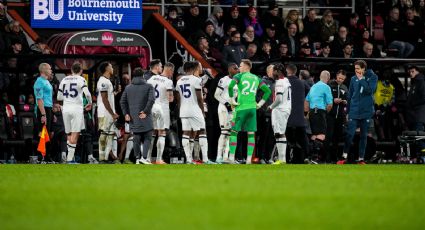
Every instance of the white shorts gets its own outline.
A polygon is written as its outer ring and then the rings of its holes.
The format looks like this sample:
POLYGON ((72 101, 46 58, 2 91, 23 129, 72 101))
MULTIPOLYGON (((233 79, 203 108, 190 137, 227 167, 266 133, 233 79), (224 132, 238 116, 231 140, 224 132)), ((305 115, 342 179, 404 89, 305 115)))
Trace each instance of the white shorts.
POLYGON ((62 112, 65 130, 65 134, 69 134, 73 132, 81 132, 81 130, 85 129, 85 124, 84 115, 83 111, 82 111, 78 109, 74 109, 76 110, 62 111, 62 112))
POLYGON ((205 120, 204 118, 192 117, 183 117, 185 118, 181 118, 182 126, 182 130, 185 131, 189 131, 193 130, 194 131, 198 131, 202 129, 205 130, 206 124, 205 125, 205 120))
POLYGON ((227 108, 223 104, 219 104, 218 109, 218 115, 220 127, 222 129, 230 129, 231 127, 231 123, 233 116, 232 112, 228 112, 227 108))
POLYGON ((152 108, 153 127, 156 131, 157 130, 161 129, 160 130, 164 129, 164 117, 162 107, 158 104, 155 103, 152 108))
POLYGON ((287 111, 279 109, 273 109, 272 112, 271 116, 272 122, 272 127, 275 134, 285 134, 288 120, 290 113, 287 111))
POLYGON ((98 117, 98 129, 108 134, 115 134, 115 130, 116 130, 113 119, 111 116, 105 116, 103 117, 98 117))
POLYGON ((164 127, 166 129, 170 129, 170 123, 171 125, 170 116, 170 110, 168 106, 170 105, 167 104, 165 108, 163 105, 162 109, 163 113, 164 127))

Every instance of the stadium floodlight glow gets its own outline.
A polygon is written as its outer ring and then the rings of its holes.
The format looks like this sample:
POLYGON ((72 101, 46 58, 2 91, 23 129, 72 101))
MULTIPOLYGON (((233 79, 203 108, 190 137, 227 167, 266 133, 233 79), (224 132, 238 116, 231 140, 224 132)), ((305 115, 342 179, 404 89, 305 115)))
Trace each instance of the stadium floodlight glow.
POLYGON ((142 0, 32 0, 31 9, 31 25, 35 28, 67 28, 90 29, 142 29, 142 0))

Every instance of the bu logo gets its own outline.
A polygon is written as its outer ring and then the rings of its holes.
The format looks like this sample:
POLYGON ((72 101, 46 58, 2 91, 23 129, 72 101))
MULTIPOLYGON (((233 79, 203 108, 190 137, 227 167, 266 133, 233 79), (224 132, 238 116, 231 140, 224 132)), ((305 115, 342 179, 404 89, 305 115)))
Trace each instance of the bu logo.
POLYGON ((49 17, 53 20, 58 21, 56 20, 61 20, 64 14, 64 0, 34 0, 34 19, 37 20, 44 20, 48 18, 49 17), (55 2, 57 6, 57 13, 55 13, 55 2))

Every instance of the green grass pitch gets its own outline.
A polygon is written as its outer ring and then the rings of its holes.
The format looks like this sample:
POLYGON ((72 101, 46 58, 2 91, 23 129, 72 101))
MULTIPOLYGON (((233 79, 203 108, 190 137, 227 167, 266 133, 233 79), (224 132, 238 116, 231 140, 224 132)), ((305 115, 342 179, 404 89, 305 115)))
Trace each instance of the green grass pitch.
POLYGON ((0 165, 0 229, 159 229, 425 229, 425 167, 418 165, 287 165, 281 166, 265 165, 71 165, 0 165))

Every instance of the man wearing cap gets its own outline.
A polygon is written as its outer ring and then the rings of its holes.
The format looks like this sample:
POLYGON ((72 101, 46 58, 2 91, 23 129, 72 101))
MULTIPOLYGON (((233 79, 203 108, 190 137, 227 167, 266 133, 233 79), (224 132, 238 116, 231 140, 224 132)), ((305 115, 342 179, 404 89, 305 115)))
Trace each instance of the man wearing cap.
POLYGON ((223 37, 224 35, 223 15, 223 10, 221 7, 217 6, 215 6, 212 13, 207 20, 207 22, 212 22, 215 30, 215 32, 218 36, 223 37))
POLYGON ((236 27, 237 31, 239 31, 242 33, 245 29, 245 27, 243 19, 241 15, 240 14, 239 9, 237 5, 233 5, 230 9, 230 10, 229 14, 226 14, 224 18, 224 27, 225 31, 228 31, 229 27, 233 25, 234 26, 236 27))
POLYGON ((282 35, 284 31, 283 30, 284 26, 283 22, 282 17, 279 17, 279 9, 277 4, 273 1, 271 1, 271 3, 269 5, 268 10, 264 15, 262 19, 262 21, 264 28, 266 28, 271 25, 274 25, 274 28, 276 28, 276 34, 278 37, 282 35))
POLYGON ((262 42, 266 41, 269 42, 272 48, 272 52, 277 55, 278 48, 280 43, 280 37, 278 37, 277 32, 276 33, 277 27, 274 25, 276 24, 270 24, 265 27, 265 32, 266 32, 263 36, 262 42))
POLYGON ((200 10, 198 4, 194 3, 192 3, 188 11, 185 12, 183 19, 184 19, 185 27, 185 31, 184 35, 188 37, 200 31, 202 31, 203 26, 206 19, 203 15, 204 14, 200 14, 200 10))

